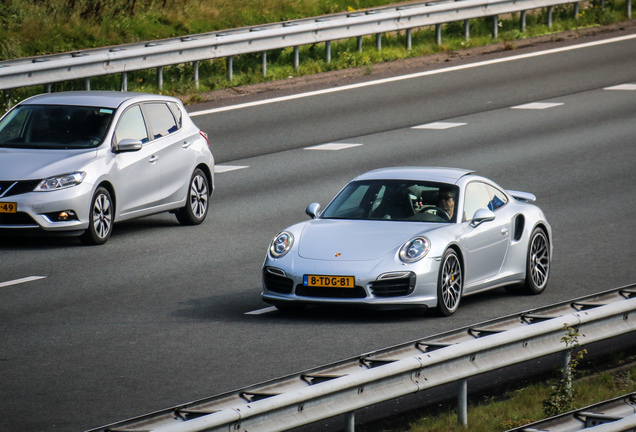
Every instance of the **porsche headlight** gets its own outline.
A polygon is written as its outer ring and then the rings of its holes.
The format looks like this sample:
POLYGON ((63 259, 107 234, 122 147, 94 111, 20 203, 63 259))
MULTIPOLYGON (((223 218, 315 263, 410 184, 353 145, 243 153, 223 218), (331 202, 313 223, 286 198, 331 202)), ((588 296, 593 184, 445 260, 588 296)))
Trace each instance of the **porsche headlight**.
POLYGON ((57 176, 48 178, 41 181, 33 191, 42 191, 42 192, 58 190, 67 188, 75 186, 80 184, 84 179, 87 173, 83 172, 75 172, 57 176))
POLYGON ((284 231, 277 235, 272 242, 270 246, 270 252, 271 256, 275 258, 279 258, 283 256, 290 250, 293 243, 294 238, 292 234, 288 232, 284 231))
POLYGON ((430 242, 427 238, 423 237, 415 237, 403 245, 399 252, 400 259, 404 262, 408 263, 412 263, 418 261, 426 255, 430 249, 430 242))

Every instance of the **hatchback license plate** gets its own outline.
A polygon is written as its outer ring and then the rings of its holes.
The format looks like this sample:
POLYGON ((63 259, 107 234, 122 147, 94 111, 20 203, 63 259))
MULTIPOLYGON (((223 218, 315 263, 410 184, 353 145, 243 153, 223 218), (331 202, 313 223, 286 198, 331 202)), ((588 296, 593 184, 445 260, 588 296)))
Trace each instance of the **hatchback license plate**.
POLYGON ((304 275, 304 281, 303 279, 304 286, 313 287, 343 288, 354 288, 355 284, 355 278, 352 276, 339 276, 317 275, 304 275))
POLYGON ((0 202, 0 213, 16 213, 17 211, 17 203, 13 202, 0 202))

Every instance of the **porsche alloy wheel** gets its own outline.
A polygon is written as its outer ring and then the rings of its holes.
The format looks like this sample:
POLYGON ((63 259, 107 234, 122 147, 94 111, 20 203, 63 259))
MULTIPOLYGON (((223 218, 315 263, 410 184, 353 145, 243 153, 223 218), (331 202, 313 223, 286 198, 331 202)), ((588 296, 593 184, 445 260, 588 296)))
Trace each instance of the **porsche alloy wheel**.
POLYGON ((548 238, 544 230, 540 228, 536 228, 532 233, 529 245, 526 266, 526 279, 523 288, 526 293, 535 295, 543 292, 547 285, 550 267, 550 247, 548 238))
POLYGON ((438 286, 437 290, 438 300, 438 310, 441 315, 446 316, 452 315, 457 309, 459 305, 463 289, 463 277, 461 264, 456 252, 450 249, 445 252, 443 257, 438 278, 438 286))
POLYGON ((193 173, 190 182, 185 206, 176 212, 176 216, 179 222, 184 225, 196 225, 202 223, 206 216, 208 211, 208 202, 210 193, 209 189, 208 180, 205 174, 200 169, 196 169, 193 173))
POLYGON ((107 189, 99 187, 96 191, 91 202, 91 206, 89 214, 89 225, 86 231, 82 234, 80 238, 83 243, 89 245, 100 245, 105 243, 112 233, 113 221, 113 206, 111 196, 107 189))

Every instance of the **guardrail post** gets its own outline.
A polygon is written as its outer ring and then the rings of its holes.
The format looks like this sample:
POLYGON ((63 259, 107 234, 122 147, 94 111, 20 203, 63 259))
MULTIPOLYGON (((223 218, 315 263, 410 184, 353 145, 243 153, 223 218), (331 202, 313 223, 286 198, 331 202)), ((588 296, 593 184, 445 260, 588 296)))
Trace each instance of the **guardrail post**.
POLYGON ((466 42, 469 42, 470 32, 470 24, 468 19, 466 19, 465 21, 464 19, 463 28, 464 38, 466 42))
POLYGON ((5 90, 3 91, 5 102, 5 110, 7 111, 11 108, 12 104, 11 105, 11 100, 10 95, 11 97, 11 91, 9 90, 5 90))
POLYGON ((50 84, 46 84, 45 89, 46 93, 51 93, 52 91, 52 84, 48 83, 50 84))
POLYGON ((128 72, 122 72, 121 77, 121 91, 126 91, 128 90, 127 83, 128 85, 127 73, 128 72))
POLYGON ((573 5, 573 9, 574 17, 575 21, 578 20, 579 16, 579 3, 577 2, 576 1, 573 5))
POLYGON ((627 18, 630 19, 632 18, 632 7, 631 0, 627 0, 627 18))
POLYGON ((195 86, 198 91, 199 87, 199 61, 195 61, 193 62, 194 80, 195 86))
POLYGON ((552 28, 552 20, 553 10, 552 6, 548 6, 547 9, 547 24, 548 28, 552 28))
POLYGON ((350 412, 345 414, 345 432, 355 432, 355 412, 350 412))
POLYGON ((567 394, 571 394, 571 386, 572 382, 569 378, 571 374, 571 369, 570 365, 571 359, 571 350, 568 349, 562 352, 562 366, 563 364, 562 373, 562 377, 564 382, 565 382, 567 394))
POLYGON ((436 43, 437 45, 441 45, 441 24, 436 24, 435 27, 435 35, 436 43))
POLYGON ((520 18, 520 32, 523 33, 526 31, 526 11, 524 10, 525 11, 521 11, 520 18))
POLYGON ((411 50, 412 48, 412 29, 408 28, 410 29, 406 29, 406 35, 405 33, 406 40, 405 42, 406 46, 406 50, 411 50))
POLYGON ((468 408, 467 399, 467 379, 462 379, 458 381, 458 403, 457 420, 459 425, 467 426, 467 406, 468 408))
POLYGON ((293 49, 293 66, 295 71, 298 71, 299 69, 299 46, 294 46, 293 49))
POLYGON ((268 52, 264 51, 262 53, 262 73, 264 77, 266 76, 267 72, 267 53, 268 52))
POLYGON ((381 40, 382 35, 381 33, 377 33, 376 36, 376 49, 379 51, 381 51, 382 47, 382 38, 381 40))
POLYGON ((331 41, 326 41, 325 44, 325 59, 326 63, 330 64, 331 62, 331 41))
POLYGON ((231 83, 233 80, 233 56, 229 56, 228 58, 227 56, 227 67, 228 79, 231 83))
POLYGON ((358 52, 362 52, 363 46, 363 38, 362 36, 358 36, 357 39, 357 50, 358 52))
POLYGON ((90 91, 90 78, 85 78, 85 89, 86 91, 90 91))
POLYGON ((164 67, 161 66, 157 67, 157 87, 160 89, 158 90, 163 90, 163 68, 164 67))
POLYGON ((498 40, 498 26, 499 24, 497 15, 496 15, 492 17, 492 38, 496 40, 497 38, 498 40))

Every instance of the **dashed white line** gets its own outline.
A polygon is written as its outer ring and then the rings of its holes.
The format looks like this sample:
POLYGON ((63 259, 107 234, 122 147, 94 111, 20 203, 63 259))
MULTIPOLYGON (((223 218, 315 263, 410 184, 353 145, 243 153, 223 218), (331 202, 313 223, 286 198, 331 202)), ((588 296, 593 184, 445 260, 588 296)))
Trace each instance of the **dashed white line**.
POLYGON ((249 168, 249 166, 242 166, 222 165, 217 165, 213 168, 215 173, 220 173, 249 168))
POLYGON ((513 109, 518 109, 539 110, 546 109, 564 105, 563 103, 548 103, 534 102, 536 103, 531 103, 510 107, 513 109))
POLYGON ((18 279, 12 280, 13 281, 0 282, 0 288, 15 285, 29 282, 37 280, 46 278, 46 276, 28 276, 30 277, 26 277, 18 279))
POLYGON ((636 84, 621 84, 623 85, 618 85, 604 88, 604 90, 626 90, 631 91, 636 90, 636 84))
POLYGON ((326 143, 328 144, 323 144, 310 147, 306 147, 305 150, 320 150, 335 151, 360 146, 363 144, 343 143, 326 143))
POLYGON ((275 311, 278 309, 274 306, 270 306, 272 307, 269 307, 245 313, 245 315, 259 315, 275 311))
POLYGON ((465 125, 468 123, 439 122, 433 122, 435 123, 430 123, 413 127, 411 128, 414 129, 421 129, 442 130, 452 128, 465 125))

